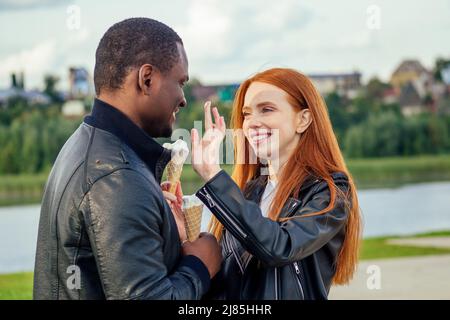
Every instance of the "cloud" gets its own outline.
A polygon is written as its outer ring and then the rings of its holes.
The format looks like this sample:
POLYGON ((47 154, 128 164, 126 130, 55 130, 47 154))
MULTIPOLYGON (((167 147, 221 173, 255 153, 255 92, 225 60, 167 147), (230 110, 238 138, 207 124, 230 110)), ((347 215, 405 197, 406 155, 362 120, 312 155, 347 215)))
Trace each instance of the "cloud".
POLYGON ((24 50, 16 54, 11 55, 2 60, 0 67, 0 74, 6 75, 15 72, 24 72, 27 78, 40 77, 49 70, 56 51, 56 46, 54 40, 49 40, 35 46, 28 50, 24 50))
POLYGON ((3 11, 8 11, 6 10, 13 11, 26 10, 39 8, 46 7, 51 7, 67 5, 69 3, 74 2, 69 0, 0 0, 0 10, 3 11))
POLYGON ((278 1, 249 1, 233 3, 227 1, 211 0, 206 1, 194 0, 188 10, 186 24, 175 27, 183 38, 191 64, 195 69, 194 76, 196 72, 204 74, 202 78, 209 82, 232 81, 238 81, 260 68, 275 61, 285 61, 290 55, 295 54, 299 51, 299 33, 308 26, 315 16, 313 11, 294 0, 278 1))
POLYGON ((27 88, 41 87, 43 82, 44 75, 50 73, 60 76, 63 81, 61 82, 62 88, 67 86, 65 79, 67 74, 67 70, 71 65, 80 66, 85 66, 85 53, 86 49, 83 45, 89 38, 90 32, 85 27, 77 31, 68 33, 63 41, 53 38, 49 38, 28 49, 7 56, 1 59, 0 69, 1 79, 0 87, 6 87, 10 85, 10 80, 8 75, 14 72, 24 72, 26 78, 25 83, 27 88))

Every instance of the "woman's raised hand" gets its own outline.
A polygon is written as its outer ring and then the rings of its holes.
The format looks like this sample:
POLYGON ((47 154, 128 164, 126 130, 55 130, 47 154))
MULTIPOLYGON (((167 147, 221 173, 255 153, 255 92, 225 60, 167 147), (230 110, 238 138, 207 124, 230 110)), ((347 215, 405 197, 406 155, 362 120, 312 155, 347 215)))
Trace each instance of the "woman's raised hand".
POLYGON ((220 165, 220 145, 225 136, 226 128, 224 117, 220 115, 216 107, 212 108, 212 112, 214 119, 214 123, 211 115, 211 102, 209 101, 204 104, 204 112, 205 132, 204 136, 200 140, 198 131, 195 129, 191 129, 191 149, 192 165, 195 171, 201 176, 204 181, 208 181, 221 170, 220 165))

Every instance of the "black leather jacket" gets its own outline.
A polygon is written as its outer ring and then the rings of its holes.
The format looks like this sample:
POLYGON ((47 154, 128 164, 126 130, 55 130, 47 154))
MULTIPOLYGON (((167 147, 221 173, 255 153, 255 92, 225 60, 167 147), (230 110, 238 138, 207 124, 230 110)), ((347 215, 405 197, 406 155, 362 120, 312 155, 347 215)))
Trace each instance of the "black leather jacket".
MULTIPOLYGON (((198 191, 197 195, 225 227, 221 243, 223 250, 222 270, 213 278, 210 291, 203 299, 227 299, 242 300, 265 299, 271 300, 284 299, 327 299, 333 276, 335 272, 334 264, 343 242, 348 213, 341 198, 336 204, 333 210, 323 215, 295 219, 280 223, 264 218, 258 205, 267 181, 267 176, 261 176, 251 181, 253 192, 244 194, 225 171, 221 171, 198 191)), ((303 184, 298 198, 289 198, 282 211, 280 217, 299 216, 321 210, 328 206, 330 199, 329 189, 325 181, 312 177, 303 184)), ((332 176, 336 185, 345 193, 348 188, 348 179, 344 173, 333 173, 332 176)))
POLYGON ((191 256, 182 257, 178 231, 171 211, 164 198, 159 184, 162 172, 170 157, 170 153, 148 136, 116 109, 96 99, 92 115, 86 119, 64 145, 54 165, 47 183, 42 204, 37 246, 34 280, 34 299, 199 299, 208 289, 210 280, 207 268, 197 257, 191 256))

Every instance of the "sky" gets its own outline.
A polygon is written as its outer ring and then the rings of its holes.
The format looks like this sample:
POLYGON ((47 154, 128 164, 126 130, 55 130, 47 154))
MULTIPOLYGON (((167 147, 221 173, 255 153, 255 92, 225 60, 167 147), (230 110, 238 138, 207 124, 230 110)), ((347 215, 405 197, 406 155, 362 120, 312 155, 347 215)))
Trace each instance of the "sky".
POLYGON ((290 67, 308 74, 360 71, 365 81, 376 75, 385 81, 403 59, 417 59, 430 69, 437 57, 450 58, 450 0, 371 0, 317 0, 311 1, 289 0, 268 1, 260 0, 162 0, 93 1, 81 0, 0 0, 0 89, 10 86, 10 72, 24 71, 26 88, 42 88, 44 74, 55 74, 61 78, 61 89, 67 88, 68 68, 72 66, 83 66, 92 74, 95 61, 96 46, 104 32, 114 23, 130 17, 149 17, 165 23, 173 28, 182 38, 188 55, 190 77, 199 79, 204 84, 237 83, 255 73, 275 66, 290 67))

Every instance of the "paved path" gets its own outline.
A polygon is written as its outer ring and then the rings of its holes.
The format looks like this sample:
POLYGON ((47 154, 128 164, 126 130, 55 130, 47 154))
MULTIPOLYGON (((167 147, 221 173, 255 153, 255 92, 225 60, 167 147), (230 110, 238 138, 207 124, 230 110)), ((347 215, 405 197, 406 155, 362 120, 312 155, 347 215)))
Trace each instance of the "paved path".
POLYGON ((332 287, 330 291, 329 299, 428 299, 450 299, 450 255, 432 255, 434 256, 408 257, 391 259, 373 260, 362 261, 359 265, 357 273, 349 286, 342 286, 332 287), (380 278, 379 284, 381 285, 381 289, 368 289, 367 283, 372 286, 377 284, 373 280, 374 276, 373 270, 379 270, 380 278))
POLYGON ((450 237, 446 236, 441 236, 443 237, 433 237, 411 238, 391 239, 386 242, 389 244, 398 245, 402 245, 418 247, 426 247, 445 248, 449 248, 450 250, 450 237))

